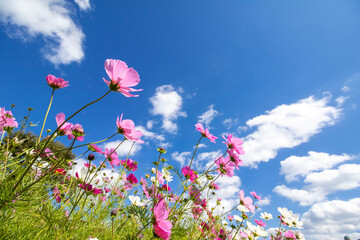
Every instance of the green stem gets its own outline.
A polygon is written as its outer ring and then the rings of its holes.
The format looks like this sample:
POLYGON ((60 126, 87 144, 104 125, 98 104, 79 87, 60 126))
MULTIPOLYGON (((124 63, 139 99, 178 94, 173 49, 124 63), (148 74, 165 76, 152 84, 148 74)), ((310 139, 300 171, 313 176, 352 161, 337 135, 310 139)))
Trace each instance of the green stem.
POLYGON ((41 139, 42 134, 44 129, 48 114, 52 104, 54 92, 55 89, 53 89, 52 92, 50 102, 45 116, 42 127, 38 140, 36 145, 39 144, 39 143, 41 139))
POLYGON ((8 153, 9 149, 9 133, 7 133, 7 146, 5 158, 4 170, 2 178, 2 182, 6 174, 6 170, 8 158, 9 151, 8 153))
POLYGON ((46 147, 52 138, 63 125, 77 114, 84 109, 89 106, 101 100, 102 99, 112 91, 110 90, 107 92, 101 97, 87 104, 81 108, 64 121, 50 136, 44 145, 39 153, 35 155, 33 160, 25 170, 18 181, 15 185, 12 190, 14 192, 25 176, 31 168, 34 163, 39 156, 43 153, 46 147))

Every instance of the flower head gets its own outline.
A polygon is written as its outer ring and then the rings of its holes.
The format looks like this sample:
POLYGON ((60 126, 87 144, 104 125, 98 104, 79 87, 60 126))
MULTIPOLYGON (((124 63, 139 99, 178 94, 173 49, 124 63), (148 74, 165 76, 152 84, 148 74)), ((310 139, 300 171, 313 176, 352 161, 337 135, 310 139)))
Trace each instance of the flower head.
POLYGON ((242 206, 241 205, 246 207, 247 209, 253 213, 255 211, 255 207, 256 206, 252 205, 253 204, 253 200, 249 197, 245 197, 244 192, 245 191, 241 190, 239 195, 240 199, 240 205, 238 206, 242 206))
POLYGON ((135 129, 135 126, 133 121, 129 119, 122 119, 123 115, 122 113, 121 116, 117 118, 116 123, 118 130, 119 133, 124 135, 128 140, 133 141, 140 143, 144 143, 144 141, 140 140, 140 138, 143 134, 142 135, 141 131, 135 129))
POLYGON ((190 169, 190 167, 188 166, 184 166, 186 167, 183 167, 181 171, 184 176, 189 179, 190 179, 191 182, 193 182, 198 176, 195 172, 194 170, 190 169))
POLYGON ((10 131, 15 128, 18 127, 18 123, 15 120, 11 111, 5 111, 5 108, 0 108, 0 133, 4 132, 3 131, 3 130, 8 131, 10 131))
POLYGON ((103 77, 104 82, 108 85, 111 90, 122 93, 125 97, 138 97, 138 95, 132 95, 129 91, 142 91, 142 89, 136 89, 130 88, 137 85, 140 81, 138 73, 132 68, 128 68, 127 64, 120 60, 110 59, 105 60, 105 69, 110 79, 110 82, 103 77))
POLYGON ((221 158, 216 159, 215 163, 220 167, 217 170, 217 172, 221 174, 222 177, 224 174, 230 177, 232 177, 234 174, 235 165, 234 162, 231 161, 229 157, 223 158, 224 157, 219 157, 221 158))
POLYGON ((226 142, 222 142, 226 144, 230 151, 234 151, 238 153, 240 155, 245 154, 245 150, 244 152, 242 145, 243 143, 241 139, 239 138, 233 137, 232 133, 222 137, 226 140, 226 142))
POLYGON ((153 209, 154 215, 154 223, 153 225, 155 234, 159 237, 164 240, 166 240, 170 239, 172 225, 170 221, 168 220, 167 219, 169 215, 169 210, 168 210, 163 198, 161 198, 159 202, 154 206, 154 211, 153 209))
POLYGON ((63 79, 59 77, 60 78, 57 78, 53 75, 49 74, 46 78, 48 85, 55 90, 58 89, 63 88, 69 86, 68 81, 66 81, 63 79))
POLYGON ((197 123, 196 125, 195 123, 196 130, 199 131, 202 135, 204 137, 208 138, 211 142, 215 143, 215 140, 218 138, 216 137, 209 133, 209 132, 208 128, 204 129, 203 125, 201 123, 197 123))

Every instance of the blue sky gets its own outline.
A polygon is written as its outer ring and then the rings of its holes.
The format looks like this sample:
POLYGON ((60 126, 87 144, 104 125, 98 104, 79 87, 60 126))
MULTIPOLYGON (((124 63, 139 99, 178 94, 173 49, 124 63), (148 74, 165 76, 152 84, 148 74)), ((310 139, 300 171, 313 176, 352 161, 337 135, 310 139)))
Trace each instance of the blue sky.
MULTIPOLYGON (((360 3, 356 1, 189 1, 174 2, 165 1, 21 0, 12 1, 0 0, 0 70, 1 106, 17 105, 13 112, 19 118, 26 113, 26 107, 33 107, 32 122, 41 122, 45 113, 51 92, 44 79, 50 73, 70 81, 70 87, 56 91, 54 102, 47 128, 55 129, 54 116, 61 111, 69 115, 81 106, 105 93, 108 88, 101 79, 106 76, 104 61, 109 58, 120 59, 139 72, 141 81, 138 87, 144 89, 138 98, 127 98, 115 93, 80 114, 75 120, 83 125, 87 134, 86 141, 94 141, 108 137, 116 131, 115 122, 117 116, 123 113, 125 118, 131 119, 147 133, 144 138, 146 144, 136 147, 133 158, 146 168, 150 168, 157 155, 155 147, 166 145, 170 162, 180 167, 183 160, 185 164, 199 137, 194 126, 200 119, 218 137, 231 132, 244 140, 246 167, 240 168, 234 181, 223 180, 221 193, 226 206, 234 205, 237 195, 233 192, 244 188, 246 193, 255 190, 268 200, 263 202, 261 208, 276 215, 278 206, 284 206, 302 215, 307 239, 340 239, 346 234, 360 239, 360 217, 354 214, 360 207, 359 189, 360 183, 359 145, 360 141, 359 114, 360 66, 360 3)), ((205 140, 197 159, 197 166, 201 167, 225 150, 220 138, 215 145, 205 140)))

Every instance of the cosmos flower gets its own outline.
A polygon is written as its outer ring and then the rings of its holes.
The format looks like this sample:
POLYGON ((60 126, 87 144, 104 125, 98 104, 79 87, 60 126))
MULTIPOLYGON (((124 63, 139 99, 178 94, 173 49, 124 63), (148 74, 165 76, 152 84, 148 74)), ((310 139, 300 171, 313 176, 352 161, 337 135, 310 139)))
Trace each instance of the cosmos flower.
POLYGON ((69 86, 68 81, 66 81, 63 79, 59 77, 60 78, 57 78, 53 75, 49 74, 46 78, 48 85, 55 90, 58 89, 63 88, 69 86))
POLYGON ((202 124, 201 123, 197 123, 196 125, 195 123, 196 130, 200 132, 204 138, 205 137, 208 138, 211 142, 215 143, 215 140, 218 138, 209 133, 209 130, 206 128, 205 130, 202 124))
POLYGON ((129 91, 142 91, 142 89, 136 89, 130 88, 137 85, 140 81, 138 73, 132 68, 128 68, 127 64, 121 60, 111 59, 107 59, 105 62, 105 69, 110 79, 110 82, 103 77, 104 82, 108 85, 111 90, 122 93, 125 97, 138 97, 138 95, 132 95, 129 91))

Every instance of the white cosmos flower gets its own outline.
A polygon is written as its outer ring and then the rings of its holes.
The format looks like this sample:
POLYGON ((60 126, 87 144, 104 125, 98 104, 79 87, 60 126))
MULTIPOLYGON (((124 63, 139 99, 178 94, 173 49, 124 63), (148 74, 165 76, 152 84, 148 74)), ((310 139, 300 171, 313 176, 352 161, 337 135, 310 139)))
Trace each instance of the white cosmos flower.
POLYGON ((263 211, 260 215, 260 219, 261 218, 265 220, 269 220, 274 218, 273 217, 270 213, 264 212, 263 211))
POLYGON ((241 211, 242 212, 249 212, 250 210, 244 205, 241 204, 237 206, 237 209, 241 211))
POLYGON ((141 207, 145 205, 145 203, 142 203, 139 196, 137 196, 129 195, 129 198, 133 206, 134 205, 141 207))
POLYGON ((162 175, 164 179, 168 182, 171 182, 173 180, 173 176, 172 178, 170 171, 166 170, 168 169, 163 168, 161 172, 162 172, 162 175))
POLYGON ((234 219, 239 222, 243 221, 242 220, 242 218, 240 216, 236 215, 234 215, 234 219))
POLYGON ((256 226, 251 223, 252 222, 247 221, 246 223, 249 230, 256 236, 264 237, 268 236, 268 232, 266 232, 266 230, 262 227, 258 225, 256 226))

